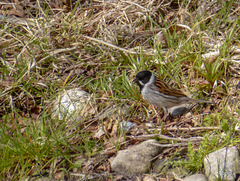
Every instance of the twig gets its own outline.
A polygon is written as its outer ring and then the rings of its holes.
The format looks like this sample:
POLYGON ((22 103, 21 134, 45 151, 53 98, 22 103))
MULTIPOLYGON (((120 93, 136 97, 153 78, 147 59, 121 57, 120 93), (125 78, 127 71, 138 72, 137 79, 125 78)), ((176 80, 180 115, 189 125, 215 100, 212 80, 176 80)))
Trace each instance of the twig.
MULTIPOLYGON (((185 131, 190 131, 205 130, 218 130, 221 128, 217 127, 198 127, 188 128, 184 127, 184 128, 173 127, 171 128, 164 128, 165 130, 170 131, 178 131, 176 130, 185 131)), ((158 130, 162 130, 161 126, 160 128, 149 129, 149 131, 156 130, 154 131, 158 130)))
POLYGON ((170 144, 166 144, 154 143, 150 143, 153 145, 161 147, 174 147, 183 146, 187 146, 187 143, 180 143, 170 144))
POLYGON ((198 142, 202 140, 203 139, 202 137, 198 137, 184 138, 175 138, 160 134, 150 134, 146 135, 143 135, 135 137, 133 138, 142 139, 146 139, 154 137, 156 137, 167 140, 179 141, 184 142, 191 142, 189 141, 194 142, 198 142))
POLYGON ((126 53, 133 54, 139 54, 143 53, 147 55, 153 55, 155 54, 144 52, 143 50, 142 52, 130 51, 128 50, 117 46, 103 41, 95 38, 83 35, 81 36, 90 40, 92 40, 96 42, 100 43, 112 48, 122 51, 126 53))

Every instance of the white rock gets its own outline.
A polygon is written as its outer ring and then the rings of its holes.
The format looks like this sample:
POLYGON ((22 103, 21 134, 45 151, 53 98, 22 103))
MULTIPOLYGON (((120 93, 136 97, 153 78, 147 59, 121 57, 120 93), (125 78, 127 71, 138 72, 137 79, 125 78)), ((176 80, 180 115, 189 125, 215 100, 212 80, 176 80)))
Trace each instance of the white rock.
POLYGON ((182 181, 208 181, 206 176, 202 174, 196 174, 189 176, 185 177, 182 181))
POLYGON ((61 120, 68 118, 75 119, 79 116, 81 116, 85 117, 95 113, 95 109, 93 105, 93 102, 90 95, 86 92, 78 88, 73 88, 75 89, 66 90, 60 93, 59 94, 57 98, 55 99, 53 109, 53 113, 52 117, 53 119, 57 118, 61 120))
POLYGON ((205 174, 208 178, 209 181, 215 181, 219 180, 230 181, 234 181, 236 177, 236 173, 237 175, 240 171, 239 162, 239 153, 236 147, 232 146, 234 147, 223 148, 212 153, 211 153, 204 158, 204 162, 205 174))
POLYGON ((121 123, 120 121, 120 125, 122 129, 122 131, 124 131, 128 132, 132 127, 137 126, 135 123, 130 122, 126 121, 122 121, 121 123))
POLYGON ((152 177, 154 176, 148 175, 144 177, 143 180, 144 181, 156 181, 156 178, 152 177))

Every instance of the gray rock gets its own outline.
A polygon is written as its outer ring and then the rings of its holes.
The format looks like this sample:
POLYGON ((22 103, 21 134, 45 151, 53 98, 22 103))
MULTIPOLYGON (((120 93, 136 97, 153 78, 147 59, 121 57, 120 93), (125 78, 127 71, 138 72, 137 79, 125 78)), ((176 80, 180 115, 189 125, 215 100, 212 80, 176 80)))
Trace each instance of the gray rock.
POLYGON ((185 177, 182 181, 208 181, 206 176, 202 174, 196 174, 189 176, 185 177))
POLYGON ((230 181, 234 181, 236 178, 236 174, 240 172, 239 161, 239 153, 236 147, 232 146, 234 147, 223 148, 212 153, 211 153, 204 158, 204 162, 205 174, 208 178, 209 181, 215 181, 219 180, 230 181))
POLYGON ((132 127, 137 126, 137 125, 131 122, 123 121, 119 123, 121 124, 120 125, 122 129, 122 131, 124 131, 128 132, 132 127))
POLYGON ((160 174, 160 173, 162 174, 166 174, 167 172, 170 168, 170 166, 165 163, 167 163, 167 159, 165 158, 163 159, 157 160, 153 168, 153 173, 160 174))
POLYGON ((159 143, 155 140, 148 140, 132 147, 126 150, 119 151, 117 155, 114 159, 111 164, 111 168, 115 171, 125 175, 129 175, 131 176, 146 173, 150 170, 152 161, 155 156, 162 150, 162 148, 153 144, 157 144, 159 143))

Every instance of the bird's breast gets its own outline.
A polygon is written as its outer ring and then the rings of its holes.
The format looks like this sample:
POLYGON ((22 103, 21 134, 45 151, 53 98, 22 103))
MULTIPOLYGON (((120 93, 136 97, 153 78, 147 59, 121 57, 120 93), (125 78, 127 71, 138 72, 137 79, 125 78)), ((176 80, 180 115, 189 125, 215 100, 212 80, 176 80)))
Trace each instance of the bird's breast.
POLYGON ((149 102, 149 103, 159 107, 162 107, 162 105, 164 101, 161 96, 158 95, 153 92, 155 91, 151 89, 147 86, 146 86, 142 89, 141 93, 144 99, 149 102))

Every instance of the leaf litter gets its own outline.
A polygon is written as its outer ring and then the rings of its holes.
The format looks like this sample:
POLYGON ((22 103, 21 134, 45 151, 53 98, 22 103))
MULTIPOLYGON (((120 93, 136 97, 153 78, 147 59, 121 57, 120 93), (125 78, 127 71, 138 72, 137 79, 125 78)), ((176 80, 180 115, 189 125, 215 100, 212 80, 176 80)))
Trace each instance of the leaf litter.
MULTIPOLYGON (((61 87, 68 86, 68 88, 79 87, 88 92, 93 93, 87 85, 99 78, 99 72, 106 75, 112 72, 105 69, 108 60, 118 61, 120 50, 127 56, 130 54, 135 55, 154 56, 156 52, 156 46, 163 46, 162 53, 165 58, 174 60, 174 58, 190 40, 197 42, 199 34, 204 48, 201 55, 207 62, 215 62, 221 54, 228 33, 239 34, 239 29, 235 32, 231 32, 231 27, 227 24, 239 17, 239 2, 233 1, 232 7, 226 21, 219 26, 218 34, 212 39, 212 31, 203 27, 210 24, 215 25, 220 19, 216 16, 223 6, 220 2, 204 0, 200 1, 126 1, 38 1, 10 1, 4 0, 0 5, 0 21, 1 25, 0 52, 1 66, 0 79, 0 100, 1 104, 0 113, 2 124, 7 113, 12 112, 8 123, 11 128, 14 122, 22 125, 21 131, 23 135, 27 124, 23 123, 27 119, 15 118, 19 113, 23 118, 32 119, 39 124, 41 113, 52 99, 55 92, 62 91, 61 87), (185 39, 173 53, 167 41, 168 34, 185 34, 185 39), (193 19, 198 16, 202 18, 200 22, 194 24, 193 19), (151 42, 155 42, 153 47, 151 42), (38 92, 43 92, 42 96, 38 92), (152 25, 153 20, 156 24, 152 25)), ((123 109, 121 105, 127 103, 122 100, 117 104, 111 100, 113 93, 97 90, 97 95, 102 98, 93 97, 96 103, 101 105, 96 116, 86 117, 71 134, 75 135, 68 139, 68 144, 83 144, 84 134, 90 134, 89 141, 96 140, 98 145, 102 147, 101 155, 96 154, 98 150, 92 150, 93 154, 87 159, 86 152, 82 155, 87 160, 81 167, 83 178, 96 179, 107 178, 111 173, 117 178, 121 176, 111 172, 109 164, 110 159, 117 153, 117 148, 123 149, 140 142, 151 137, 158 137, 162 140, 162 144, 167 144, 163 155, 168 156, 176 150, 175 145, 168 144, 168 140, 176 139, 180 142, 199 136, 206 130, 213 134, 215 130, 219 130, 219 120, 216 120, 215 127, 202 126, 202 121, 205 115, 209 115, 214 109, 210 106, 201 106, 201 111, 194 108, 191 114, 163 123, 166 125, 158 125, 161 116, 157 115, 160 110, 154 112, 152 108, 133 102, 127 104, 134 110, 131 114, 117 111, 123 109), (119 120, 136 124, 125 133, 119 124, 119 120), (148 133, 156 130, 160 132, 159 136, 148 133), (168 147, 173 147, 170 151, 168 147)), ((217 90, 212 98, 217 104, 219 113, 228 102, 227 108, 236 118, 239 114, 234 106, 239 100, 239 71, 240 67, 239 50, 239 39, 235 39, 229 50, 232 54, 223 60, 229 63, 229 72, 231 79, 226 86, 223 81, 215 81, 214 84, 217 90)), ((57 165, 53 167, 48 164, 46 171, 53 170, 54 178, 60 178, 62 173, 57 165)), ((208 84, 205 79, 192 79, 193 84, 204 85, 208 84)), ((123 70, 120 66, 117 71, 119 78, 123 70)), ((58 164, 62 161, 63 157, 59 157, 58 164)), ((190 69, 191 65, 186 65, 186 70, 190 69)), ((65 167, 71 167, 67 163, 65 167)), ((70 172, 74 175, 79 173, 70 172)))

